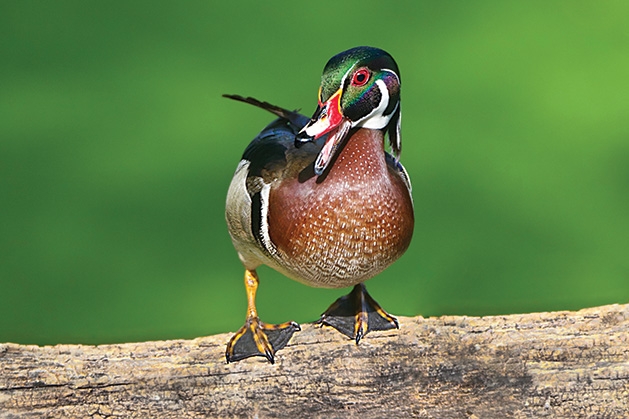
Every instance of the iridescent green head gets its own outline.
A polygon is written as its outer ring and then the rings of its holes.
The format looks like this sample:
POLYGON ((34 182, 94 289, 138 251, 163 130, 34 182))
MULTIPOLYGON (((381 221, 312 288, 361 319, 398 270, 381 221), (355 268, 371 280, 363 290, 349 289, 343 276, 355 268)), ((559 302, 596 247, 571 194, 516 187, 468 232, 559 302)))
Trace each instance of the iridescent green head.
POLYGON ((328 138, 315 163, 315 173, 320 174, 324 172, 338 147, 342 143, 351 128, 363 128, 385 130, 389 135, 389 140, 394 156, 399 159, 401 148, 400 128, 401 124, 400 101, 400 79, 399 70, 393 58, 385 51, 371 47, 356 47, 336 55, 329 60, 324 69, 318 100, 318 106, 311 120, 299 134, 297 140, 302 142, 316 139, 328 133, 333 132, 328 138))

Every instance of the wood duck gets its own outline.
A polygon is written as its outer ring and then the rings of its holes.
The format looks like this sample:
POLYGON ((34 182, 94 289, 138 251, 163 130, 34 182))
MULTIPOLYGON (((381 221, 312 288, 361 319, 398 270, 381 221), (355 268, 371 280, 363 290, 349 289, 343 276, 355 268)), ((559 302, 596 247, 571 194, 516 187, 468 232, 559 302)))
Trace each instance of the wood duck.
POLYGON ((226 351, 227 363, 253 356, 264 356, 273 364, 275 352, 285 346, 299 326, 295 321, 274 325, 261 322, 254 303, 259 282, 256 268, 264 264, 293 279, 313 287, 339 288, 353 286, 352 293, 340 298, 323 313, 318 323, 331 326, 358 342, 370 331, 398 328, 397 319, 385 312, 367 292, 363 283, 385 269, 405 252, 411 241, 414 219, 410 180, 399 160, 401 148, 400 75, 396 62, 386 51, 370 47, 356 47, 333 56, 325 66, 318 94, 318 105, 312 118, 255 99, 232 95, 226 97, 254 104, 279 116, 256 137, 245 150, 228 190, 226 205, 226 220, 234 246, 245 268, 245 283, 248 305, 245 325, 231 338, 226 351), (386 133, 393 154, 383 150, 386 133))

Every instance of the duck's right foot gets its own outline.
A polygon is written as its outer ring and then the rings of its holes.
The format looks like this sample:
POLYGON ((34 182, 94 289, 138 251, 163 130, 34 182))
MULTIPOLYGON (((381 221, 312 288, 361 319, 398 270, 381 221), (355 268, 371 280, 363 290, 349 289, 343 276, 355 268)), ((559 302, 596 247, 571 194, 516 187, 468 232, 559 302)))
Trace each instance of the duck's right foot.
POLYGON ((264 356, 272 365, 275 360, 275 353, 285 347, 295 331, 301 330, 299 325, 295 322, 288 322, 276 325, 262 323, 257 317, 247 318, 244 326, 240 328, 230 340, 227 346, 226 353, 226 359, 228 363, 237 361, 254 356, 264 356))

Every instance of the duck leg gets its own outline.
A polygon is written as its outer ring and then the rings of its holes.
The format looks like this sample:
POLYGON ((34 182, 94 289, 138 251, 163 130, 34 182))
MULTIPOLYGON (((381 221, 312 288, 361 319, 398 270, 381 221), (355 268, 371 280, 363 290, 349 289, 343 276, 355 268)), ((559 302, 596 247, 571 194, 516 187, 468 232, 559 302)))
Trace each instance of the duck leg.
POLYGON ((275 352, 281 349, 288 343, 294 332, 300 330, 300 326, 296 323, 292 321, 276 325, 263 323, 258 316, 255 304, 255 297, 259 283, 259 279, 255 270, 246 270, 244 279, 246 290, 248 303, 247 316, 244 326, 239 329, 230 340, 227 346, 226 353, 226 359, 228 363, 238 361, 253 356, 264 356, 272 365, 274 362, 274 356, 275 352))
POLYGON ((331 326, 350 338, 355 339, 357 345, 363 336, 371 331, 380 330, 387 330, 399 327, 397 319, 386 312, 379 305, 368 293, 363 283, 354 286, 353 290, 348 294, 336 300, 322 315, 317 323, 331 326))

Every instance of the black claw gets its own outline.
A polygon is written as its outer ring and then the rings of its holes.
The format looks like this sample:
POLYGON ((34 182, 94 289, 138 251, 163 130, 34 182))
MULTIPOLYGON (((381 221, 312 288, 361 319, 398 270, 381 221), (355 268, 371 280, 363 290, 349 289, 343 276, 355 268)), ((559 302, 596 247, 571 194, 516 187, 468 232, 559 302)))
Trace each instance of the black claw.
POLYGON ((358 345, 360 341, 363 336, 362 327, 361 327, 356 334, 355 340, 356 344, 357 345, 358 345))
POLYGON ((275 363, 274 354, 270 351, 266 350, 268 351, 265 351, 265 356, 270 363, 273 364, 275 363))
POLYGON ((391 316, 396 329, 400 329, 398 319, 396 317, 392 316, 391 316))

